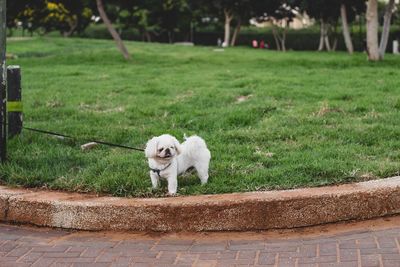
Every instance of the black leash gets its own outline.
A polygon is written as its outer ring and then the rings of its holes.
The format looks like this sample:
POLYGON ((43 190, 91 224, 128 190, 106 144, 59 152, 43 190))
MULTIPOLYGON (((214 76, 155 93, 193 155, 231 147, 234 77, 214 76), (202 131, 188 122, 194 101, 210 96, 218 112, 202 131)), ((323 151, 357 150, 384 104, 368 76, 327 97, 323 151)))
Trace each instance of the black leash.
POLYGON ((87 139, 83 139, 67 135, 49 131, 45 130, 36 129, 28 127, 22 127, 22 129, 23 129, 34 132, 41 133, 49 135, 61 137, 69 139, 77 140, 81 140, 87 142, 92 142, 108 146, 121 148, 133 150, 138 151, 144 151, 144 149, 132 147, 124 145, 116 144, 108 142, 96 140, 87 139))

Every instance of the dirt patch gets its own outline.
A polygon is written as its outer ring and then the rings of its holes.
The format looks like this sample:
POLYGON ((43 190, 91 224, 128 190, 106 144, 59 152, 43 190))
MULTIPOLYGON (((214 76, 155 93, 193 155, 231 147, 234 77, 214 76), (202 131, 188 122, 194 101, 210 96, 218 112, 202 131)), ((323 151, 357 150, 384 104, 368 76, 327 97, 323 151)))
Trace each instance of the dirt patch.
POLYGON ((330 107, 328 102, 324 101, 326 102, 323 102, 319 110, 315 113, 314 112, 314 116, 322 117, 330 113, 343 113, 344 111, 342 109, 338 108, 332 108, 330 107))
POLYGON ((243 95, 236 97, 236 103, 241 103, 247 101, 252 97, 254 96, 251 94, 249 95, 243 95))

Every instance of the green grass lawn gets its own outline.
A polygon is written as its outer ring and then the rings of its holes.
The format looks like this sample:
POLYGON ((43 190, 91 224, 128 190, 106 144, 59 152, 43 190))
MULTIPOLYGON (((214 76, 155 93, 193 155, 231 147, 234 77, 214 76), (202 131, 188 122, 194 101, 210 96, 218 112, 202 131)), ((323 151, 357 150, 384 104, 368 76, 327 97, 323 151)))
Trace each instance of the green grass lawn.
MULTIPOLYGON (((87 138, 91 137, 117 143, 141 147, 153 136, 171 132, 181 141, 184 134, 198 134, 207 141, 212 157, 209 183, 202 187, 193 173, 179 179, 179 194, 204 194, 317 186, 399 175, 400 168, 400 57, 388 55, 383 63, 368 63, 364 54, 348 55, 344 53, 293 52, 281 53, 240 48, 228 49, 224 52, 215 52, 209 47, 189 47, 155 44, 127 43, 134 59, 126 63, 116 50, 113 41, 52 38, 8 41, 8 52, 18 55, 18 59, 8 61, 8 65, 17 64, 23 68, 23 92, 25 125, 87 138)), ((61 140, 39 134, 24 131, 20 137, 9 140, 9 162, 0 167, 0 177, 4 184, 88 192, 108 193, 120 196, 158 196, 166 193, 165 186, 157 191, 152 191, 146 159, 142 153, 102 146, 86 152, 80 150, 81 141, 61 140)))

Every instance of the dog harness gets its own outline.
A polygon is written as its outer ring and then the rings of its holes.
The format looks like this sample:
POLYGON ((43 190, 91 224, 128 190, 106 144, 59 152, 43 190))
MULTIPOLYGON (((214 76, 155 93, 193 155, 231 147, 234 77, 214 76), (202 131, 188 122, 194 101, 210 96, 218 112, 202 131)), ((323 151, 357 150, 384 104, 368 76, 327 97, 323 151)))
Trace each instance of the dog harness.
POLYGON ((162 169, 156 169, 150 168, 151 171, 157 174, 160 179, 161 177, 160 172, 164 171, 165 170, 169 167, 171 166, 172 162, 171 163, 167 165, 167 166, 162 169))

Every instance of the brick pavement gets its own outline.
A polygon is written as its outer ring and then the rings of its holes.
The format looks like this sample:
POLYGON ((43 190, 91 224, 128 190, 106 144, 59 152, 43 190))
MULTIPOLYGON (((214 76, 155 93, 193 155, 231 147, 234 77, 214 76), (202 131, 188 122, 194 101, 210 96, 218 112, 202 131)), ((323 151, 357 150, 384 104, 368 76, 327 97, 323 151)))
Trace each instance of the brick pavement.
POLYGON ((393 266, 400 267, 400 216, 359 223, 342 224, 287 231, 236 233, 163 234, 157 233, 146 234, 98 232, 80 232, 0 224, 0 267, 17 266, 36 266, 40 267, 55 266, 194 266, 283 266, 306 267, 310 266, 327 267, 364 267, 380 266, 389 267, 393 266))

